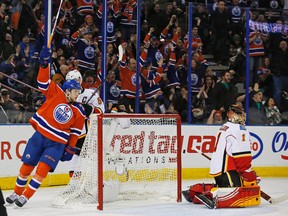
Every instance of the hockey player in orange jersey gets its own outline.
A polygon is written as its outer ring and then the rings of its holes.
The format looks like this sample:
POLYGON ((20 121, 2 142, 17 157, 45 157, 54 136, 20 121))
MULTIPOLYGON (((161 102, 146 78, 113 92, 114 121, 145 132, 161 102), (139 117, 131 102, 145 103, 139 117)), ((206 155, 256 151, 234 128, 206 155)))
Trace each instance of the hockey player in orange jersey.
POLYGON ((59 161, 70 161, 75 151, 75 146, 83 126, 85 117, 84 108, 79 104, 75 102, 81 90, 81 85, 74 80, 66 81, 61 88, 50 79, 50 70, 48 66, 51 62, 51 50, 44 46, 40 54, 40 65, 39 72, 37 77, 38 87, 46 98, 44 103, 38 110, 30 120, 31 125, 36 131, 28 141, 21 160, 23 163, 20 169, 15 185, 13 194, 6 198, 6 201, 11 204, 15 203, 17 206, 22 207, 33 195, 46 177, 48 173, 54 171, 59 161), (35 174, 28 184, 28 178, 36 166, 35 174))
POLYGON ((256 173, 252 168, 252 159, 250 139, 250 135, 245 126, 246 115, 243 109, 237 105, 232 105, 227 113, 228 121, 219 130, 216 141, 213 154, 210 165, 210 175, 214 177, 216 184, 198 184, 191 186, 189 190, 182 192, 187 201, 204 204, 209 208, 225 208, 238 207, 255 206, 260 204, 261 197, 260 196, 259 177, 257 177, 256 173))

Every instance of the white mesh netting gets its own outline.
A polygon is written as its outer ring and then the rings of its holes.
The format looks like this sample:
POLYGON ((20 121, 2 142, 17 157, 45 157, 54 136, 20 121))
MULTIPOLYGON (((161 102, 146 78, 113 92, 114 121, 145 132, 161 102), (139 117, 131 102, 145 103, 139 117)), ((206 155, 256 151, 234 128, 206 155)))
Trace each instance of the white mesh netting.
POLYGON ((78 160, 77 166, 73 176, 69 183, 63 192, 57 196, 53 203, 54 206, 66 207, 97 206, 99 201, 98 184, 103 185, 104 195, 104 202, 110 202, 122 200, 176 200, 177 194, 177 118, 161 118, 142 116, 124 118, 124 115, 118 117, 106 115, 103 116, 103 161, 99 164, 98 159, 97 144, 98 140, 97 127, 97 115, 92 115, 90 122, 90 126, 78 160), (98 166, 103 166, 103 182, 98 182, 98 166))

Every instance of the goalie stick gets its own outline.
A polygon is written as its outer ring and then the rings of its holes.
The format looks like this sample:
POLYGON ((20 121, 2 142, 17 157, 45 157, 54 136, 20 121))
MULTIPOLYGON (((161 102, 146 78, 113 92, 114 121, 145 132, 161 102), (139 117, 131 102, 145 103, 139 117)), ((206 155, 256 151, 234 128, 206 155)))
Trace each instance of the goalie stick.
MULTIPOLYGON (((282 196, 277 198, 273 198, 269 195, 261 190, 261 197, 267 201, 268 202, 272 204, 277 204, 281 202, 286 201, 288 198, 288 194, 286 194, 282 196)), ((206 159, 211 160, 211 157, 201 151, 197 148, 193 146, 192 149, 193 150, 205 157, 206 159)))

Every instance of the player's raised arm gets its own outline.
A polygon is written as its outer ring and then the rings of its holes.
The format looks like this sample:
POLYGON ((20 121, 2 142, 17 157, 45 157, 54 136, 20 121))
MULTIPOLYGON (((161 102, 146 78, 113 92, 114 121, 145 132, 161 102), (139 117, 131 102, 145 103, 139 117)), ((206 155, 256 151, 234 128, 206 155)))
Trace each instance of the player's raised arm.
POLYGON ((52 54, 51 49, 47 47, 43 47, 40 53, 40 65, 38 75, 37 77, 38 87, 42 92, 47 90, 50 82, 51 81, 50 78, 51 77, 49 64, 51 63, 52 59, 52 54))

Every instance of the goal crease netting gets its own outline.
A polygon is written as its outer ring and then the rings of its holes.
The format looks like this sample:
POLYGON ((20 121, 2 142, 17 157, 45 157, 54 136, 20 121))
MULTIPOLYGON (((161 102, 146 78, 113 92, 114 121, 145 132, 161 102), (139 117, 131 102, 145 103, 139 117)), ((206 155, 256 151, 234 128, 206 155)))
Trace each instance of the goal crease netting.
POLYGON ((168 114, 163 115, 129 114, 106 114, 98 115, 94 114, 90 116, 90 126, 81 151, 74 174, 69 183, 61 193, 57 196, 51 205, 59 207, 73 207, 77 208, 86 207, 96 207, 101 210, 103 207, 103 203, 128 200, 171 200, 181 202, 181 122, 178 115, 168 114))

